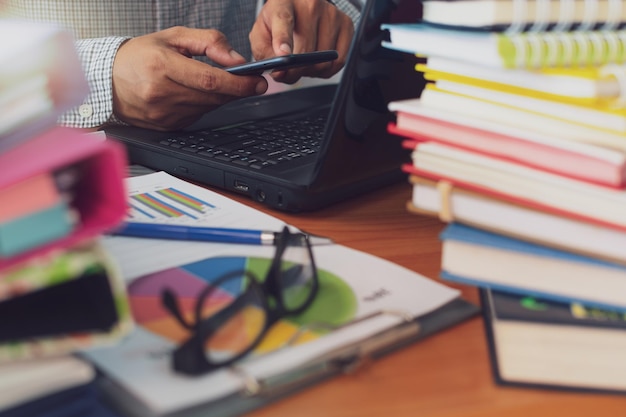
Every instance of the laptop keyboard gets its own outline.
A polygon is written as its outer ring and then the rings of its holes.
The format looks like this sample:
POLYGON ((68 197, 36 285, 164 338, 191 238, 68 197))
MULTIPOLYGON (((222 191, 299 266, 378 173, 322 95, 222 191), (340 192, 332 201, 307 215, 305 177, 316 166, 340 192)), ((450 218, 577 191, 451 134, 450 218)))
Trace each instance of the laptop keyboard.
POLYGON ((262 169, 274 166, 315 154, 319 151, 329 110, 325 108, 323 112, 309 115, 297 120, 265 120, 252 122, 225 129, 208 130, 188 132, 159 141, 161 145, 201 157, 241 166, 247 166, 257 169, 262 169))

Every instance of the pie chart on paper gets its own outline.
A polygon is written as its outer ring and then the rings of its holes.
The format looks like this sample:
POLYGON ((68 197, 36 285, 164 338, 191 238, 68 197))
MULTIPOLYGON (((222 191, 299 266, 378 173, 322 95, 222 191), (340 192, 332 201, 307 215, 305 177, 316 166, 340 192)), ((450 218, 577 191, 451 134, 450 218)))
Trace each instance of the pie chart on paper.
MULTIPOLYGON (((197 297, 204 288, 228 272, 242 270, 246 270, 263 277, 270 263, 270 259, 260 258, 232 257, 218 257, 207 259, 143 276, 133 281, 128 288, 132 313, 136 323, 152 333, 177 344, 187 339, 191 334, 162 306, 161 297, 162 291, 167 288, 176 294, 183 316, 193 321, 197 297)), ((284 318, 274 325, 257 348, 256 353, 263 353, 282 346, 304 325, 311 326, 298 337, 299 342, 310 341, 323 335, 325 331, 314 325, 318 323, 336 326, 347 323, 354 319, 358 303, 353 290, 340 277, 323 270, 318 270, 320 286, 315 299, 309 308, 298 316, 284 318)), ((240 289, 242 283, 231 279, 226 285, 215 290, 210 303, 204 306, 204 314, 210 315, 210 311, 217 310, 231 302, 240 289)))

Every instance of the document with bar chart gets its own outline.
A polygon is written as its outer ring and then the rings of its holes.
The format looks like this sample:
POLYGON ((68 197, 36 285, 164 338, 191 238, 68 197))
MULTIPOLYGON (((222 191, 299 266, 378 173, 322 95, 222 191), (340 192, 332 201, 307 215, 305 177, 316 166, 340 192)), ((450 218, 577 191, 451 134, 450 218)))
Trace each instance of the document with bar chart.
POLYGON ((127 181, 129 200, 129 210, 127 216, 129 221, 163 223, 185 224, 199 226, 247 228, 270 227, 275 226, 279 227, 283 224, 270 216, 263 215, 249 219, 242 218, 239 208, 241 204, 215 193, 174 177, 163 172, 156 173, 132 178, 127 181), (246 224, 242 224, 242 219, 246 224))
MULTIPOLYGON (((127 220, 137 222, 212 227, 280 231, 285 223, 276 218, 242 204, 210 190, 177 178, 163 171, 150 174, 128 178, 126 182, 128 202, 127 220)), ((231 255, 246 255, 271 256, 274 248, 248 245, 238 245, 203 242, 180 241, 106 236, 103 243, 118 261, 125 280, 131 281, 140 276, 183 264, 222 254, 226 252, 231 255)))

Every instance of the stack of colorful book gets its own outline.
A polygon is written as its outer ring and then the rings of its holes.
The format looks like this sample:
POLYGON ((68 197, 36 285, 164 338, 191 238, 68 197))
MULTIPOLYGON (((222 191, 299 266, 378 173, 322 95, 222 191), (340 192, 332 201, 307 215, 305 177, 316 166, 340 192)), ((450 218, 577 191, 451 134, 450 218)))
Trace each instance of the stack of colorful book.
POLYGON ((7 40, 0 48, 0 226, 0 372, 0 416, 112 416, 99 402, 95 388, 95 372, 92 365, 74 354, 78 351, 117 341, 133 327, 124 284, 116 265, 98 241, 100 234, 114 227, 123 220, 127 208, 124 184, 126 158, 120 145, 100 140, 80 130, 56 127, 56 119, 64 110, 81 102, 88 89, 71 36, 58 27, 24 22, 0 21, 0 35, 7 40))
POLYGON ((442 279, 481 287, 487 328, 498 382, 584 389, 626 391, 626 364, 619 353, 626 338, 626 163, 626 53, 626 3, 620 0, 565 1, 505 0, 423 0, 423 21, 401 25, 383 25, 391 34, 386 46, 427 58, 415 69, 430 81, 419 98, 390 103, 389 107, 398 117, 388 130, 406 138, 404 145, 412 150, 412 163, 404 167, 414 188, 408 210, 436 216, 449 224, 442 234, 442 279))

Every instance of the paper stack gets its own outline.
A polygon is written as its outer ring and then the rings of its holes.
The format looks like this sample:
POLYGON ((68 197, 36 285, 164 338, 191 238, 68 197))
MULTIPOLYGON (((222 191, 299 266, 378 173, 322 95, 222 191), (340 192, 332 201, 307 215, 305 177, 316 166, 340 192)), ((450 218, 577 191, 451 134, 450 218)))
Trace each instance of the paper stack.
POLYGON ((0 318, 0 403, 0 416, 79 415, 83 416, 110 415, 99 403, 93 387, 95 374, 92 365, 71 355, 76 351, 116 341, 131 329, 132 323, 124 284, 114 262, 96 240, 101 233, 114 227, 123 219, 126 210, 124 182, 126 156, 118 145, 96 139, 82 131, 54 126, 57 118, 63 111, 80 103, 88 91, 71 35, 54 26, 7 20, 0 22, 0 36, 7 41, 0 48, 0 216, 0 318))
POLYGON ((626 342, 624 315, 626 283, 626 181, 626 127, 625 50, 623 1, 568 2, 523 0, 423 1, 423 20, 412 24, 384 25, 391 33, 386 46, 425 57, 426 63, 417 65, 415 74, 430 81, 419 98, 391 103, 388 108, 398 116, 388 130, 407 138, 403 145, 413 150, 413 163, 404 167, 414 187, 408 210, 436 216, 451 224, 443 231, 442 278, 483 288, 485 317, 494 357, 494 372, 500 382, 585 389, 626 391, 626 377, 615 367, 620 361, 620 347, 626 342))

